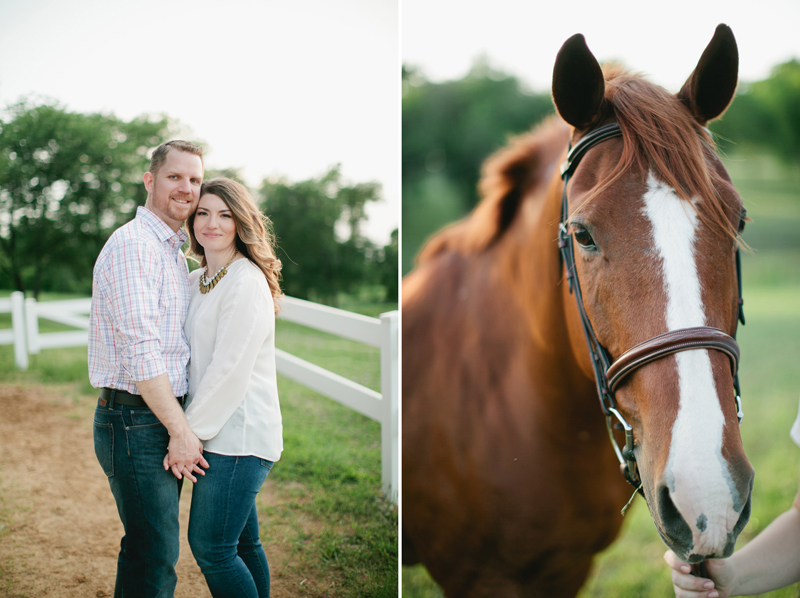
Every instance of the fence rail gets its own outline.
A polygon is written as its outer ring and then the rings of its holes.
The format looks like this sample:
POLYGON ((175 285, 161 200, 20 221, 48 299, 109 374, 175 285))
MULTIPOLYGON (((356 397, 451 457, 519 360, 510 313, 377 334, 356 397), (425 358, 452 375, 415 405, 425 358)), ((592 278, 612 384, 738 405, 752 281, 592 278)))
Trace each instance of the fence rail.
MULTIPOLYGON (((382 488, 385 496, 396 502, 399 476, 399 380, 398 311, 381 314, 380 318, 372 318, 294 298, 284 297, 279 318, 379 348, 381 357, 381 393, 377 392, 281 350, 276 349, 276 364, 278 372, 376 421, 381 424, 382 488)), ((28 369, 28 354, 36 354, 45 349, 88 345, 90 298, 48 302, 38 302, 34 299, 24 299, 22 292, 14 292, 9 299, 0 299, 0 313, 12 313, 12 329, 0 330, 0 344, 13 344, 17 369, 28 369), (39 333, 39 318, 45 319, 79 329, 74 331, 39 333)))

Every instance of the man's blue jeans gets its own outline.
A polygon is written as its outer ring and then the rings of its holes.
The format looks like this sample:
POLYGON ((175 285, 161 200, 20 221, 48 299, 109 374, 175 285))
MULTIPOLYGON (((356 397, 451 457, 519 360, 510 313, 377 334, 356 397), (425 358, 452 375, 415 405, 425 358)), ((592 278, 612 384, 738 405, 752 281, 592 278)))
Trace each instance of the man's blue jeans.
POLYGON ((274 462, 253 456, 228 456, 205 452, 204 455, 210 466, 193 487, 188 539, 194 556, 204 575, 213 598, 268 598, 270 585, 269 568, 260 539, 256 503, 257 495, 274 462))
POLYGON ((124 530, 118 561, 114 598, 172 598, 178 580, 174 568, 179 558, 179 500, 181 484, 171 472, 164 470, 162 462, 168 451, 169 437, 166 429, 149 409, 110 404, 106 407, 97 406, 94 417, 94 440, 96 456, 108 478, 124 530))

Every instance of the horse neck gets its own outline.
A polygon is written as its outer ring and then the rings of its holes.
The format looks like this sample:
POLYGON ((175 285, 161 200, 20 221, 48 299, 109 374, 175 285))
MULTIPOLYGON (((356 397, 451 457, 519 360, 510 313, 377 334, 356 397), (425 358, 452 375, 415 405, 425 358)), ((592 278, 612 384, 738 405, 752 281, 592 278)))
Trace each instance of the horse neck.
POLYGON ((584 368, 579 364, 587 358, 578 352, 588 352, 581 328, 575 297, 569 293, 557 242, 561 209, 562 183, 557 171, 546 185, 529 197, 520 207, 519 222, 507 236, 507 245, 499 262, 508 273, 504 278, 514 282, 509 286, 527 331, 525 352, 532 372, 552 372, 560 378, 552 391, 544 395, 542 400, 561 416, 574 417, 576 413, 597 409, 596 391, 588 362, 584 368))

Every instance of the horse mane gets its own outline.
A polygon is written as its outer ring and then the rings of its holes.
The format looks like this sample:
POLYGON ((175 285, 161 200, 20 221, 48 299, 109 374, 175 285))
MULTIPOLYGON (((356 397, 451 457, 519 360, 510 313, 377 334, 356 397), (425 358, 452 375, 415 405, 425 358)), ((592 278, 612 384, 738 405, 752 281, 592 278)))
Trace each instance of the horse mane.
POLYGON ((615 117, 623 133, 624 147, 620 162, 609 177, 594 193, 599 194, 632 167, 637 166, 645 171, 652 170, 657 178, 674 189, 680 197, 690 203, 702 221, 715 231, 724 233, 735 238, 738 232, 726 215, 726 207, 715 186, 719 182, 719 174, 710 166, 715 144, 709 131, 698 123, 680 99, 658 86, 614 63, 604 66, 606 118, 615 117), (699 212, 693 202, 692 198, 702 198, 709 203, 710 212, 699 212))
MULTIPOLYGON (((656 178, 667 184, 698 213, 699 218, 713 230, 736 238, 737 230, 726 215, 726 207, 715 186, 720 177, 710 165, 714 150, 714 143, 709 131, 698 123, 680 99, 658 86, 616 64, 604 66, 605 102, 598 122, 616 119, 622 131, 624 144, 620 162, 608 178, 599 185, 592 196, 600 194, 633 167, 653 171, 656 178), (710 212, 698 211, 692 199, 698 197, 708 202, 710 212)), ((522 201, 530 191, 553 175, 553 165, 568 146, 570 127, 556 115, 546 118, 530 132, 511 138, 506 146, 495 153, 484 163, 479 188, 482 199, 470 215, 444 228, 427 242, 417 257, 417 264, 421 264, 448 250, 466 254, 482 251, 496 241, 511 224, 522 201)))
POLYGON ((512 222, 524 197, 538 185, 548 183, 557 159, 565 151, 569 138, 569 127, 558 117, 554 115, 547 118, 527 133, 511 137, 507 145, 488 158, 483 164, 479 190, 482 200, 467 217, 445 227, 427 241, 417 257, 416 264, 421 264, 450 249, 465 254, 481 251, 494 242, 512 222))

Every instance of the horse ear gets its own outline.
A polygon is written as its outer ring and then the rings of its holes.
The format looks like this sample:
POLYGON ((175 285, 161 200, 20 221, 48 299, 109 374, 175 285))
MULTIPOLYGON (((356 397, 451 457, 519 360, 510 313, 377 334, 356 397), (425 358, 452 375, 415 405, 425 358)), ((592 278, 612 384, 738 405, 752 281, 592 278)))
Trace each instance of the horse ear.
POLYGON ((576 34, 568 39, 559 50, 554 67, 552 91, 555 105, 562 118, 568 123, 580 130, 590 125, 600 111, 605 89, 605 83, 601 67, 589 49, 582 34, 576 34))
POLYGON ((738 51, 736 42, 731 29, 727 25, 719 24, 716 29, 714 36, 703 53, 695 69, 677 96, 689 109, 702 126, 721 115, 733 99, 737 84, 738 72, 738 51))

